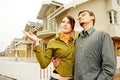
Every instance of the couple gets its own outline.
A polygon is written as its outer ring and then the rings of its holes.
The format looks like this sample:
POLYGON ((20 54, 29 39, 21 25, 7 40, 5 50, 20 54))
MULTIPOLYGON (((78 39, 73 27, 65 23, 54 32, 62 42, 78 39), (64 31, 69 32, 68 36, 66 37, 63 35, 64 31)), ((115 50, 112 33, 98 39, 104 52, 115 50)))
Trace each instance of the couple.
POLYGON ((114 48, 111 38, 106 32, 102 31, 95 30, 94 25, 95 21, 95 17, 93 12, 86 10, 82 10, 84 11, 80 11, 78 15, 78 20, 80 25, 83 29, 83 31, 79 33, 78 38, 74 41, 70 34, 74 30, 75 20, 70 16, 66 16, 62 19, 61 24, 61 32, 58 37, 49 41, 47 46, 46 53, 44 54, 40 45, 39 40, 35 35, 29 32, 23 31, 24 34, 34 42, 36 46, 35 48, 36 56, 42 68, 46 68, 52 60, 54 57, 53 63, 55 67, 55 69, 51 75, 51 76, 50 80, 112 80, 115 73, 116 67, 116 59, 115 55, 114 48))

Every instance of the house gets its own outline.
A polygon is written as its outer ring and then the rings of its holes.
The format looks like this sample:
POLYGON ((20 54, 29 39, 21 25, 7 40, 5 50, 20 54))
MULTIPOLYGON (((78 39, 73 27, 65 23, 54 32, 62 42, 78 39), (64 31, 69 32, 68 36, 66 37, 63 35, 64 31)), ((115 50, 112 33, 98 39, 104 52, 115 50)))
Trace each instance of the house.
POLYGON ((22 46, 23 38, 14 38, 13 42, 12 40, 10 47, 9 45, 8 47, 5 51, 5 56, 8 57, 25 57, 26 47, 27 46, 23 45, 22 46))
MULTIPOLYGON (((46 43, 42 45, 44 45, 46 47, 47 42, 52 38, 54 38, 58 35, 60 30, 59 28, 61 20, 64 15, 69 15, 73 16, 76 20, 76 23, 74 31, 79 31, 79 32, 83 29, 79 27, 79 23, 77 21, 79 11, 84 10, 89 10, 93 11, 96 17, 95 29, 96 28, 98 30, 103 30, 109 33, 113 41, 115 47, 116 55, 117 56, 119 57, 120 55, 120 31, 119 33, 120 27, 120 0, 72 0, 74 1, 69 3, 63 4, 62 4, 54 0, 50 1, 51 0, 48 0, 44 1, 40 10, 38 14, 37 19, 43 20, 43 27, 42 31, 38 31, 36 35, 44 41, 46 41, 46 43)), ((116 75, 115 80, 118 80, 119 77, 118 78, 116 75)), ((73 36, 76 36, 76 32, 75 35, 73 36)), ((118 70, 116 71, 119 71, 119 67, 118 70)), ((120 77, 120 74, 119 75, 120 77)))
MULTIPOLYGON (((51 36, 52 36, 52 35, 51 30, 53 31, 56 31, 56 33, 54 32, 55 35, 58 33, 59 33, 59 29, 60 23, 61 18, 65 15, 69 15, 73 16, 76 20, 75 31, 78 31, 79 27, 79 23, 77 21, 78 14, 80 10, 89 10, 93 11, 96 17, 96 21, 95 28, 99 30, 103 30, 109 33, 112 38, 114 42, 116 53, 116 55, 120 56, 120 49, 119 51, 120 45, 120 32, 119 34, 120 26, 120 1, 118 0, 73 0, 75 1, 70 3, 64 4, 64 5, 53 0, 50 2, 52 3, 48 2, 51 0, 47 1, 44 1, 42 7, 39 12, 37 18, 38 19, 42 19, 43 21, 43 32, 39 31, 41 32, 38 31, 37 35, 41 37, 39 38, 45 38, 51 36), (42 37, 43 35, 43 33, 47 35, 47 36, 42 37), (50 35, 47 33, 51 33, 50 35)), ((81 29, 81 27, 79 31, 83 30, 81 29)))

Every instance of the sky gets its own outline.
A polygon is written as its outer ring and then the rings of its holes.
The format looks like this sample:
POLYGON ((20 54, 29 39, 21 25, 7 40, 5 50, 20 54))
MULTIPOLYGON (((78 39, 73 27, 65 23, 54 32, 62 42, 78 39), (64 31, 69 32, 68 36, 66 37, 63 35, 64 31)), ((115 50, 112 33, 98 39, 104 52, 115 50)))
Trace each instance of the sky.
MULTIPOLYGON (((41 5, 43 0, 0 0, 0 38, 1 36, 0 41, 0 52, 4 51, 11 43, 11 40, 12 42, 14 38, 21 38, 25 35, 22 32, 23 29, 24 31, 25 26, 28 21, 37 22, 38 20, 36 18, 40 9, 41 5)), ((57 1, 61 1, 59 2, 66 3, 72 1, 70 0, 55 0, 57 1)))

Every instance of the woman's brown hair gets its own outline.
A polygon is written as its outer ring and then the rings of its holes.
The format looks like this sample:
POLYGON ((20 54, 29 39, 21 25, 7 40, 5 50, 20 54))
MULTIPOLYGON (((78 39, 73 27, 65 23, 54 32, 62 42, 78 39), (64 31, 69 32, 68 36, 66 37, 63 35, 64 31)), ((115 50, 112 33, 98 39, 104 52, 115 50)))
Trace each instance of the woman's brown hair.
POLYGON ((67 17, 69 19, 71 27, 72 27, 72 30, 74 30, 75 22, 74 18, 72 16, 68 15, 67 15, 63 17, 67 17))

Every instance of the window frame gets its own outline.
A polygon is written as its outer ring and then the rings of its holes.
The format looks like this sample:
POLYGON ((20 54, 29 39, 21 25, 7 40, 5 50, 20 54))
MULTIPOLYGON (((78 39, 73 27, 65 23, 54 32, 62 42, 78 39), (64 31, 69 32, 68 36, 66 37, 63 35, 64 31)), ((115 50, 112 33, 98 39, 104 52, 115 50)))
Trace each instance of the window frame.
POLYGON ((118 20, 117 21, 118 17, 117 19, 118 14, 117 11, 113 10, 109 11, 108 10, 109 22, 111 24, 117 24, 118 20))

